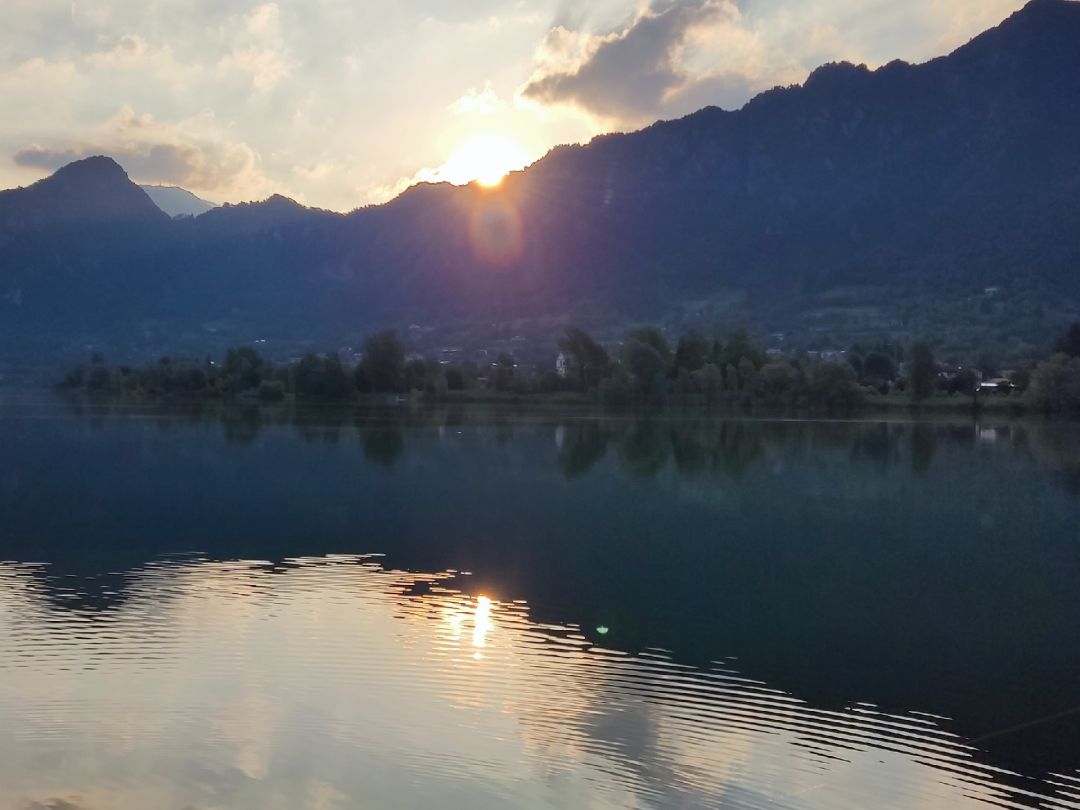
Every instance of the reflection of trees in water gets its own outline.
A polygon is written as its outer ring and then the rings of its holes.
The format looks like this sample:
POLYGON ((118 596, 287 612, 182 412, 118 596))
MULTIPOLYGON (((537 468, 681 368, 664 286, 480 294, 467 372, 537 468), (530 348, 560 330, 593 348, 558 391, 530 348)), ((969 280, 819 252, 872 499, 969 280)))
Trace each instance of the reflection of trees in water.
POLYGON ((904 431, 904 426, 894 425, 887 423, 877 423, 857 429, 854 433, 854 441, 851 445, 850 453, 853 461, 872 461, 886 467, 897 461, 900 455, 899 446, 901 437, 904 431))
POLYGON ((926 423, 915 423, 911 430, 911 446, 912 470, 918 473, 926 472, 930 466, 937 448, 937 438, 934 426, 926 423))
POLYGON ((231 408, 222 412, 220 419, 226 440, 232 443, 245 444, 252 443, 257 437, 262 425, 262 417, 257 406, 231 408))
POLYGON ((352 419, 353 409, 346 404, 338 403, 327 403, 318 407, 306 408, 293 411, 289 420, 299 436, 306 442, 322 442, 328 444, 339 444, 343 429, 352 419))
MULTIPOLYGON (((670 462, 679 477, 689 480, 716 478, 739 480, 768 457, 789 461, 796 458, 842 456, 853 462, 870 462, 884 469, 907 464, 914 473, 926 473, 946 447, 993 443, 1023 452, 1054 473, 1070 493, 1080 496, 1080 423, 1037 420, 991 424, 970 421, 860 422, 760 421, 689 416, 685 418, 609 416, 593 412, 528 412, 542 430, 560 431, 557 466, 568 480, 584 476, 612 450, 621 470, 637 478, 655 478, 670 462)), ((134 417, 145 419, 162 433, 189 426, 220 427, 229 443, 251 444, 267 426, 290 426, 304 442, 339 443, 351 424, 356 429, 365 458, 389 468, 408 450, 409 432, 426 428, 460 429, 469 426, 491 430, 497 446, 504 447, 515 443, 522 413, 491 405, 392 406, 375 404, 239 404, 208 401, 142 404, 111 399, 93 400, 67 399, 69 410, 96 431, 104 430, 112 420, 134 417)))
POLYGON ((558 464, 568 479, 573 479, 584 475, 601 459, 606 455, 612 432, 605 429, 599 421, 590 420, 563 425, 565 433, 558 457, 558 464))
POLYGON ((1046 422, 1031 422, 1024 425, 1018 432, 1015 443, 1028 450, 1040 465, 1054 473, 1070 495, 1080 496, 1080 423, 1046 422))
POLYGON ((360 428, 361 445, 365 458, 388 468, 392 467, 404 452, 405 445, 403 432, 395 427, 385 426, 376 426, 368 428, 360 428))
POLYGON ((624 469, 635 477, 652 478, 667 464, 671 451, 671 446, 668 433, 656 421, 644 419, 637 422, 620 441, 618 448, 618 457, 624 469))
POLYGON ((635 477, 653 478, 672 460, 679 476, 689 479, 718 476, 734 479, 742 477, 763 456, 767 432, 775 427, 763 423, 701 420, 684 422, 644 418, 636 421, 618 420, 595 420, 572 422, 560 426, 564 434, 558 460, 563 473, 571 479, 584 475, 614 446, 620 467, 635 477))

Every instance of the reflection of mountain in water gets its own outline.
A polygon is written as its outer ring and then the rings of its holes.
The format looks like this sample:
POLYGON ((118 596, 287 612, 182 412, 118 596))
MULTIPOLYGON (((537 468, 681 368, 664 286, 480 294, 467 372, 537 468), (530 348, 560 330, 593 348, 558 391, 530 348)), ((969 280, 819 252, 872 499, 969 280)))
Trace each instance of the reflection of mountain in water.
MULTIPOLYGON (((212 559, 272 559, 338 553, 383 552, 392 566, 421 571, 472 570, 477 587, 505 598, 526 598, 535 620, 580 623, 588 637, 627 652, 662 646, 682 663, 703 667, 718 659, 737 658, 740 670, 823 708, 838 709, 863 700, 895 713, 917 709, 951 717, 962 735, 976 738, 1080 704, 1080 599, 1075 531, 1080 505, 1068 487, 1075 427, 1040 423, 998 426, 942 423, 816 423, 614 418, 476 409, 306 411, 212 408, 168 413, 91 410, 76 418, 0 422, 0 506, 5 514, 2 557, 53 563, 41 580, 54 604, 97 611, 122 602, 130 591, 125 574, 94 588, 97 573, 134 569, 164 553, 198 552, 212 559)), ((1038 773, 1080 760, 1079 724, 1074 716, 985 741, 992 761, 1038 773)))

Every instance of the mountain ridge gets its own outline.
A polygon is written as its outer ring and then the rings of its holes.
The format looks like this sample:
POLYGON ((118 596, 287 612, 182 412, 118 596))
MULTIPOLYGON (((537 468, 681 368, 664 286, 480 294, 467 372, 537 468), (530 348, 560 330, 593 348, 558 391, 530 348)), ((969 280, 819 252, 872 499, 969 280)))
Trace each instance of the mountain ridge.
MULTIPOLYGON (((875 69, 839 62, 817 68, 803 85, 770 89, 733 112, 711 107, 634 132, 599 136, 587 144, 556 147, 529 168, 509 175, 498 190, 442 184, 413 186, 388 203, 341 214, 306 208, 279 195, 259 203, 223 206, 189 221, 145 223, 127 245, 80 242, 59 260, 44 261, 28 242, 0 260, 0 290, 18 288, 20 304, 6 311, 65 345, 102 334, 92 317, 77 311, 62 330, 55 314, 75 305, 57 300, 59 278, 74 278, 80 296, 95 295, 91 277, 106 267, 111 324, 122 314, 143 346, 199 346, 266 336, 343 344, 373 326, 417 323, 444 335, 511 329, 550 336, 569 320, 605 331, 648 318, 673 329, 750 327, 758 332, 785 331, 804 345, 838 343, 871 335, 925 335, 957 348, 984 340, 1015 345, 1036 341, 1076 310, 1080 297, 1080 145, 1080 2, 1035 0, 952 53, 915 66, 896 60, 875 69), (1005 290, 1004 300, 978 300, 989 287, 1005 290), (45 284, 49 262, 65 267, 45 284)), ((0 194, 0 241, 19 241, 3 224, 4 197, 0 194)))

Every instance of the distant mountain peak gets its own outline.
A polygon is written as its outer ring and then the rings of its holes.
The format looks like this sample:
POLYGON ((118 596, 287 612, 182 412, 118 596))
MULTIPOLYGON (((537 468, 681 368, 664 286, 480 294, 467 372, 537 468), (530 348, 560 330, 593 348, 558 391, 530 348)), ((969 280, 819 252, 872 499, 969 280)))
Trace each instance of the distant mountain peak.
POLYGON ((201 198, 186 189, 177 186, 165 185, 142 185, 141 187, 161 210, 171 217, 182 216, 198 216, 217 207, 217 204, 201 198))
POLYGON ((113 158, 103 155, 97 155, 78 160, 63 166, 43 182, 52 181, 74 181, 78 182, 98 180, 129 181, 127 173, 113 158))
POLYGON ((112 158, 105 156, 92 156, 66 165, 51 175, 26 188, 3 192, 0 196, 0 218, 16 228, 39 227, 48 222, 89 225, 111 223, 147 223, 167 220, 167 216, 157 207, 144 191, 132 182, 122 167, 112 158))

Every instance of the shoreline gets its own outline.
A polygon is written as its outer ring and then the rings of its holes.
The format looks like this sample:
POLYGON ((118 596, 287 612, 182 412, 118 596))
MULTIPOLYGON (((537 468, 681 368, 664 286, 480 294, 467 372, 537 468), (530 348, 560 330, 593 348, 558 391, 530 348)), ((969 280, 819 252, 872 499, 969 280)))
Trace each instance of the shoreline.
POLYGON ((272 410, 351 410, 360 409, 411 410, 419 408, 457 406, 488 406, 515 409, 563 409, 608 416, 680 416, 762 419, 855 420, 886 416, 913 418, 946 416, 975 418, 986 416, 1008 419, 1035 419, 1075 421, 1066 416, 1045 414, 1032 409, 1019 395, 988 395, 973 403, 969 396, 941 395, 918 402, 896 395, 868 396, 862 404, 851 408, 827 409, 770 404, 757 400, 732 400, 708 403, 699 397, 691 398, 668 397, 664 402, 611 404, 603 402, 599 396, 568 392, 545 394, 520 394, 481 391, 455 392, 438 396, 417 392, 407 395, 358 393, 345 397, 322 397, 287 394, 276 400, 263 399, 254 394, 210 396, 174 393, 157 395, 102 392, 48 388, 38 391, 77 405, 116 405, 153 408, 232 407, 272 410))

